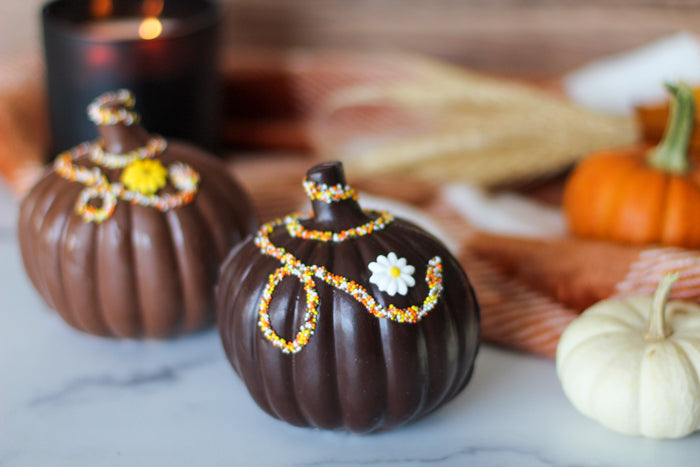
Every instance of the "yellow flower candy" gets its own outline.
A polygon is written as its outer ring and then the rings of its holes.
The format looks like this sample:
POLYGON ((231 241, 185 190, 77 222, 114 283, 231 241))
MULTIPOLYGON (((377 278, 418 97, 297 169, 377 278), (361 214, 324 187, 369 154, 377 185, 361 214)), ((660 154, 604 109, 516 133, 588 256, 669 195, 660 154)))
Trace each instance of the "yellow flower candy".
POLYGON ((155 193, 166 185, 168 172, 159 160, 153 159, 145 159, 141 160, 135 160, 128 165, 121 174, 120 181, 129 191, 136 191, 145 195, 151 195, 155 193))

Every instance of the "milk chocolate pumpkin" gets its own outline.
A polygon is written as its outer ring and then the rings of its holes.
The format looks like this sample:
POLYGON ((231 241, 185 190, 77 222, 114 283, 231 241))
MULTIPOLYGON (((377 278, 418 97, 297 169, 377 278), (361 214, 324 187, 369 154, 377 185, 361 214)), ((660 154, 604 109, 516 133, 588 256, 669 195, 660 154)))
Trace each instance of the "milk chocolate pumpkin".
POLYGON ((89 116, 97 125, 102 138, 78 146, 58 156, 54 164, 21 202, 18 231, 22 256, 28 276, 46 303, 74 328, 95 335, 121 337, 165 337, 193 331, 214 320, 214 289, 220 263, 230 249, 257 228, 257 221, 246 194, 227 172, 226 167, 213 156, 185 143, 168 141, 158 135, 150 135, 138 125, 138 116, 133 110, 133 96, 124 90, 100 96, 89 108, 89 116))
POLYGON ((309 169, 304 185, 314 210, 310 215, 293 215, 264 225, 255 236, 236 247, 225 261, 217 289, 217 323, 226 354, 257 404, 271 415, 295 425, 364 433, 391 429, 426 415, 457 395, 469 381, 479 345, 479 306, 464 271, 442 243, 415 225, 384 212, 362 211, 353 188, 346 185, 341 163, 327 162, 309 169))

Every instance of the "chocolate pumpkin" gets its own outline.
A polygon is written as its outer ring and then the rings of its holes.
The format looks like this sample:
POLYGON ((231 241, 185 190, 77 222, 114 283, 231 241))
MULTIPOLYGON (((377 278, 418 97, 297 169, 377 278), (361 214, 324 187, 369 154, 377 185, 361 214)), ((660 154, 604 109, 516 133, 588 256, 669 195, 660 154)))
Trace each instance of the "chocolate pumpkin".
POLYGON ((223 265, 217 292, 217 323, 227 357, 259 406, 273 416, 295 425, 364 433, 390 429, 424 416, 457 395, 470 379, 479 343, 479 307, 463 269, 442 243, 413 224, 387 214, 361 210, 354 191, 346 185, 340 162, 327 162, 309 169, 304 185, 312 201, 312 216, 295 215, 264 225, 257 234, 234 249, 223 265))
POLYGON ((21 202, 18 231, 24 266, 32 282, 49 307, 56 310, 65 321, 76 329, 96 335, 120 337, 165 337, 192 331, 212 321, 214 316, 214 288, 220 263, 231 248, 257 228, 256 218, 245 193, 227 173, 226 167, 214 157, 184 143, 166 141, 161 137, 148 135, 137 123, 138 116, 131 110, 133 99, 127 91, 103 95, 90 106, 90 116, 96 123, 103 139, 83 144, 57 157, 53 166, 21 202))

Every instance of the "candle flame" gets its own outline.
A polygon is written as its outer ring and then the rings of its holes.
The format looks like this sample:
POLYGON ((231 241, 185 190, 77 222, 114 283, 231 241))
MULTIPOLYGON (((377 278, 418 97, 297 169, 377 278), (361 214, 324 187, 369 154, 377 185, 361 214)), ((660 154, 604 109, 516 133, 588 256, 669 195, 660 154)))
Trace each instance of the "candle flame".
POLYGON ((155 17, 148 17, 143 20, 140 25, 138 33, 141 38, 145 40, 149 40, 157 38, 161 34, 162 30, 162 25, 159 19, 155 17))
POLYGON ((92 0, 90 7, 91 13, 94 18, 103 18, 107 17, 111 15, 113 11, 113 7, 112 0, 92 0))
POLYGON ((162 13, 164 5, 164 0, 143 0, 142 9, 143 13, 146 17, 141 23, 139 27, 139 36, 145 40, 149 40, 157 38, 162 32, 162 24, 158 18, 158 16, 162 13))

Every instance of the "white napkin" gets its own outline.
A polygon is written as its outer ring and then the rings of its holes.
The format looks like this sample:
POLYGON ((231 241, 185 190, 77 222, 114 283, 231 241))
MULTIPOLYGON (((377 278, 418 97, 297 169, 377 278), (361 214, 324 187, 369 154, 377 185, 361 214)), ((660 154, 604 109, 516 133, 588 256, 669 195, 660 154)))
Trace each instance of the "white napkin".
MULTIPOLYGON (((442 188, 442 198, 452 206, 458 214, 472 226, 486 232, 497 234, 526 237, 548 237, 565 235, 566 228, 560 209, 514 193, 507 192, 492 194, 477 187, 462 183, 453 183, 442 188)), ((452 252, 459 252, 459 244, 452 238, 425 212, 404 203, 381 197, 374 196, 363 192, 361 198, 363 207, 369 209, 384 210, 415 223, 444 242, 452 252)))
POLYGON ((631 114, 637 104, 662 100, 668 95, 664 87, 665 82, 675 83, 682 79, 691 85, 700 85, 700 42, 697 37, 690 33, 683 32, 659 40, 637 49, 596 61, 570 73, 564 79, 564 87, 569 97, 574 101, 593 110, 619 114, 631 114))
POLYGON ((473 186, 459 183, 448 185, 443 188, 443 198, 472 226, 483 231, 496 234, 526 237, 544 237, 563 236, 566 231, 565 223, 560 209, 537 201, 515 193, 507 192, 492 194, 473 186))

